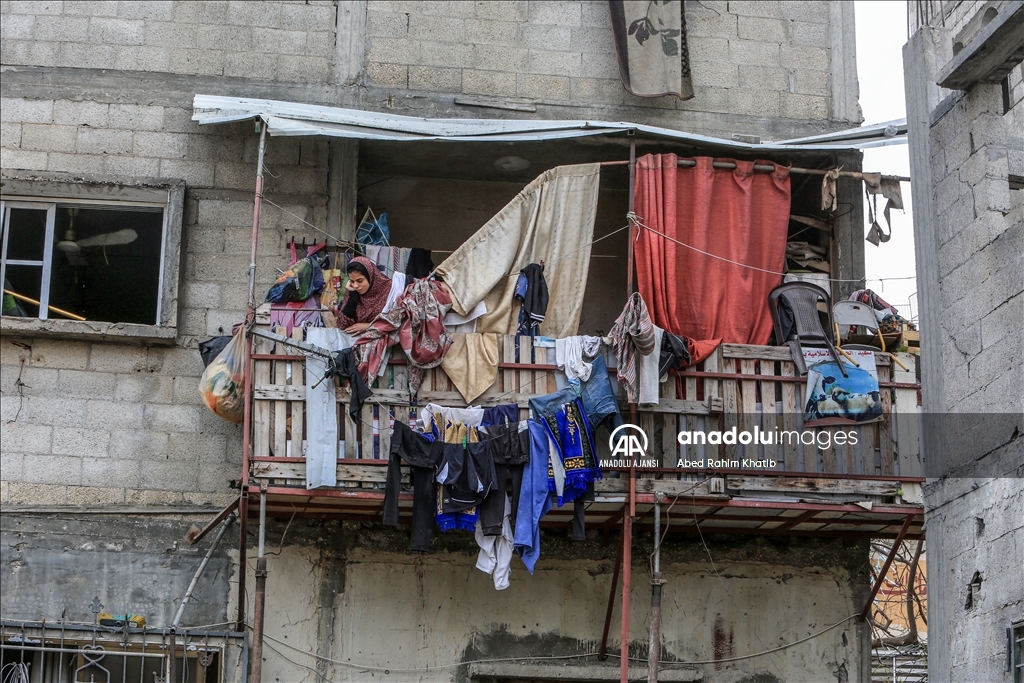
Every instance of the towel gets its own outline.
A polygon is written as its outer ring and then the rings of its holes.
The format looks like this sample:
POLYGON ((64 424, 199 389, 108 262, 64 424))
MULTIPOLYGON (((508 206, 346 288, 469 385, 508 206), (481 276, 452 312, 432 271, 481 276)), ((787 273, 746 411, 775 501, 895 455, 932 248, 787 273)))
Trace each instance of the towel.
POLYGON ((644 356, 652 354, 655 349, 655 331, 646 305, 640 294, 635 292, 631 296, 619 317, 616 320, 610 332, 613 350, 616 356, 619 381, 625 386, 629 403, 635 403, 639 392, 638 381, 637 354, 644 356))

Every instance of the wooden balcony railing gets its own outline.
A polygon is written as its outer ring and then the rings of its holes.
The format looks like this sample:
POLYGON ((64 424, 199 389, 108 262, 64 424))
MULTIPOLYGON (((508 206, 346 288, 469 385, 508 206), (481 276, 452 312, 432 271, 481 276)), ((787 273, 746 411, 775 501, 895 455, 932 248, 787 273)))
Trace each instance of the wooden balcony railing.
MULTIPOLYGON (((854 494, 881 502, 898 502, 922 475, 918 433, 919 389, 913 373, 895 369, 887 355, 876 354, 883 414, 880 421, 854 427, 858 443, 837 445, 830 439, 828 447, 798 443, 783 445, 679 445, 679 431, 722 430, 803 430, 801 406, 807 380, 798 376, 788 348, 725 344, 703 362, 662 382, 660 404, 637 409, 637 422, 650 438, 650 455, 661 467, 639 470, 637 492, 668 492, 697 488, 701 493, 770 497, 775 492, 803 493, 820 498, 838 494, 854 494), (730 461, 716 464, 713 475, 705 468, 680 466, 707 459, 730 461), (774 467, 750 468, 743 460, 775 461, 774 467)), ((305 428, 305 363, 301 350, 256 338, 253 356, 252 450, 248 473, 251 484, 295 488, 306 495, 303 450, 305 428)), ((417 405, 432 403, 455 407, 467 405, 440 367, 427 372, 415 404, 410 404, 405 358, 394 361, 373 387, 374 397, 363 406, 359 424, 348 417, 348 389, 337 390, 339 435, 343 444, 338 463, 338 489, 381 489, 390 445, 390 418, 408 423, 416 418, 417 405)), ((555 391, 554 348, 534 347, 532 338, 507 336, 504 341, 496 382, 473 404, 484 406, 517 403, 525 419, 529 398, 555 391)), ((626 480, 612 476, 599 483, 598 492, 623 492, 626 480)), ((845 426, 814 428, 814 434, 851 430, 845 426)), ((605 439, 598 438, 599 452, 610 455, 605 439)), ((906 355, 903 360, 912 370, 917 357, 906 355)), ((624 418, 630 415, 623 399, 624 418)))

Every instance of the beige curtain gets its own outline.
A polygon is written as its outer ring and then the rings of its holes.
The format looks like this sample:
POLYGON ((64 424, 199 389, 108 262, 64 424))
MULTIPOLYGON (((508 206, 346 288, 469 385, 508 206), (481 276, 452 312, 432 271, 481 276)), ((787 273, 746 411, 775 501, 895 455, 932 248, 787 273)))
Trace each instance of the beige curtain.
POLYGON ((545 277, 549 290, 549 303, 540 334, 556 338, 577 335, 589 267, 598 194, 600 165, 596 164, 554 167, 539 176, 435 270, 451 291, 454 311, 464 316, 483 299, 488 312, 478 320, 476 332, 515 333, 520 306, 512 297, 521 268, 545 260, 545 277))

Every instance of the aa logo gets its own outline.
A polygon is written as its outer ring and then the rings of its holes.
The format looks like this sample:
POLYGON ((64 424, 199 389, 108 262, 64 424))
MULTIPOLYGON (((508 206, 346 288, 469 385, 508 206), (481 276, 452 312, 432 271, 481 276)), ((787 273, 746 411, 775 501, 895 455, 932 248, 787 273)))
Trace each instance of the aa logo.
POLYGON ((648 438, 645 432, 638 426, 631 424, 623 424, 611 432, 609 439, 609 445, 612 457, 635 458, 641 458, 646 455, 648 447, 648 438))

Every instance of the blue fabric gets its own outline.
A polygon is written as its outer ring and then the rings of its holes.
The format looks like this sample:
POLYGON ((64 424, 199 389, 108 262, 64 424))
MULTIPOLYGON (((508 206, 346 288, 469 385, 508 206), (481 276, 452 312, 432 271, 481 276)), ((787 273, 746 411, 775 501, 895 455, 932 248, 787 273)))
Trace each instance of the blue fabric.
POLYGON ((485 408, 481 423, 481 426, 499 425, 514 422, 519 422, 519 411, 518 404, 504 404, 491 407, 485 408))
POLYGON ((596 454, 596 447, 588 419, 579 399, 574 399, 560 408, 555 414, 542 420, 547 434, 556 447, 556 457, 560 457, 565 475, 562 494, 558 496, 552 468, 549 463, 549 492, 556 495, 558 507, 574 500, 587 493, 588 487, 596 480, 603 478, 596 454))
POLYGON ((476 526, 478 514, 476 506, 467 511, 455 513, 440 513, 436 515, 436 524, 441 532, 447 532, 456 530, 474 532, 476 526))
POLYGON ((550 509, 552 505, 548 489, 548 437, 544 425, 536 420, 529 420, 529 429, 531 440, 531 460, 525 464, 514 533, 514 548, 521 558, 528 571, 533 574, 536 563, 540 555, 540 538, 539 521, 550 509))
POLYGON ((528 280, 526 275, 521 272, 518 277, 514 291, 514 298, 521 301, 525 299, 528 287, 528 280))
POLYGON ((592 368, 591 375, 588 381, 582 383, 581 392, 581 397, 584 409, 593 430, 609 416, 614 416, 608 430, 616 428, 623 423, 614 392, 603 355, 599 354, 592 362, 592 368))

